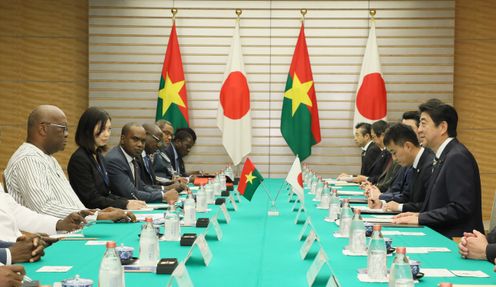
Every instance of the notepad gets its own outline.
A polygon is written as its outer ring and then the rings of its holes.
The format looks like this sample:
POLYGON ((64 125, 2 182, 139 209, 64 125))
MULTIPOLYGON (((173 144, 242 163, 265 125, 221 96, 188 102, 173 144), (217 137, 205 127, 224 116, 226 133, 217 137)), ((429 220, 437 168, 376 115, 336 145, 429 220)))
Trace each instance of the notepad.
POLYGON ((50 273, 52 272, 57 273, 63 273, 68 271, 73 267, 71 266, 44 266, 40 268, 35 272, 50 273))

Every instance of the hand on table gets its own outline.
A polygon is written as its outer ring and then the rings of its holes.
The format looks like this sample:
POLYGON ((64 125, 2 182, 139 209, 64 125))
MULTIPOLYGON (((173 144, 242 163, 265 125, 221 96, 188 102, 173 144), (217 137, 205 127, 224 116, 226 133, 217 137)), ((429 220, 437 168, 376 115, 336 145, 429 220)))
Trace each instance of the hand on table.
POLYGON ((130 211, 125 211, 121 209, 118 208, 108 207, 99 212, 98 217, 99 220, 108 220, 117 221, 122 220, 127 221, 136 222, 136 216, 130 211))
POLYGON ((174 189, 172 189, 165 192, 164 193, 163 197, 164 201, 169 202, 176 202, 178 200, 179 196, 178 192, 174 189))
POLYGON ((59 231, 65 231, 69 232, 74 230, 81 229, 86 222, 85 218, 83 217, 93 213, 87 213, 90 211, 86 210, 83 210, 79 212, 74 212, 70 214, 63 219, 59 220, 56 225, 56 230, 59 231))
POLYGON ((486 248, 488 244, 487 239, 485 235, 476 230, 473 230, 473 233, 464 233, 464 237, 462 237, 458 245, 459 249, 459 253, 465 258, 485 260, 487 258, 486 253, 486 248))
POLYGON ((35 234, 31 234, 27 235, 23 235, 17 238, 17 241, 12 245, 9 248, 12 260, 12 263, 29 262, 34 262, 39 260, 44 254, 44 249, 46 244, 41 237, 35 234))
POLYGON ((383 208, 386 211, 402 211, 399 209, 400 205, 400 204, 394 201, 389 201, 391 202, 387 202, 383 208))
POLYGON ((129 200, 127 205, 126 208, 130 210, 138 210, 147 206, 146 203, 146 202, 139 200, 129 200))
POLYGON ((18 287, 22 286, 22 281, 25 274, 25 271, 23 266, 17 265, 14 265, 10 266, 0 266, 0 287, 18 287))
POLYGON ((419 213, 410 212, 406 212, 397 215, 393 217, 393 219, 392 223, 395 224, 405 224, 418 225, 419 223, 419 213))

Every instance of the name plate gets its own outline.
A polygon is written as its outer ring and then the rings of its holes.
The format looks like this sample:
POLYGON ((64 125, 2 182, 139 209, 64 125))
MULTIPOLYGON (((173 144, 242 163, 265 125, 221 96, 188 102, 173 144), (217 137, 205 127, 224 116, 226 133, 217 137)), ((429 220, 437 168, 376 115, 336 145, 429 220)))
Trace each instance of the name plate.
POLYGON ((299 237, 298 235, 298 240, 300 240, 301 241, 308 227, 310 227, 311 230, 313 230, 313 228, 310 217, 308 217, 305 222, 301 231, 300 232, 299 237))
POLYGON ((311 230, 308 236, 304 242, 300 250, 300 255, 301 259, 305 259, 309 251, 313 244, 317 239, 317 238, 316 234, 314 230, 311 230))
POLYGON ((227 224, 229 224, 231 220, 231 218, 228 211, 226 206, 225 203, 224 203, 220 205, 220 209, 222 212, 223 216, 226 221, 227 224))
POLYGON ((306 274, 307 286, 312 286, 318 274, 324 265, 327 264, 327 256, 323 248, 320 248, 320 249, 312 264, 308 270, 306 274))
POLYGON ((207 243, 203 234, 200 234, 195 241, 189 251, 184 261, 186 263, 192 255, 195 249, 198 248, 202 257, 204 261, 205 266, 208 266, 212 259, 212 254, 207 243))
POLYGON ((219 223, 217 220, 218 216, 217 214, 210 218, 209 223, 204 233, 205 234, 212 228, 213 228, 216 234, 216 236, 219 241, 222 240, 223 236, 223 233, 219 223))
POLYGON ((234 209, 234 211, 237 211, 238 209, 238 207, 234 198, 231 192, 229 195, 229 199, 234 209))
POLYGON ((294 224, 298 224, 298 222, 300 218, 300 216, 304 213, 306 213, 306 211, 304 207, 303 203, 301 203, 294 221, 294 224))
POLYGON ((192 282, 186 267, 182 261, 175 269, 172 274, 167 286, 172 287, 175 280, 175 283, 176 281, 178 287, 190 287, 194 286, 192 282))

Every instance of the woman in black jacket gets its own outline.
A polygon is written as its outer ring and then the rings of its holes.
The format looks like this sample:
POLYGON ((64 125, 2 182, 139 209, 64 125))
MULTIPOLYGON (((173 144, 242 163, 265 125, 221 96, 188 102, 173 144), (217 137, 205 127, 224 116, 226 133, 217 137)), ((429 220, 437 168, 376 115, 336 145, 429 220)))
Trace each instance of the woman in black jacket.
POLYGON ((79 121, 75 137, 76 143, 79 147, 72 155, 68 164, 68 173, 70 184, 80 199, 87 208, 98 208, 103 209, 109 207, 114 207, 124 209, 139 209, 146 206, 145 202, 136 200, 131 200, 111 193, 108 176, 105 167, 105 160, 102 153, 106 148, 111 132, 111 118, 107 112, 95 107, 89 107, 82 115, 79 121))

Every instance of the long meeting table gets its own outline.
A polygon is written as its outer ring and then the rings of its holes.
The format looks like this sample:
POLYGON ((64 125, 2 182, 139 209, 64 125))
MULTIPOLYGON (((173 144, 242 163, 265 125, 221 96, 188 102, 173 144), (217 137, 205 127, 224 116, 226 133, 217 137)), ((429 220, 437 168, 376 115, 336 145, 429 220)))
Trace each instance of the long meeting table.
MULTIPOLYGON (((306 273, 312 263, 319 248, 323 249, 327 255, 331 270, 324 270, 318 275, 314 286, 325 286, 331 273, 335 276, 337 282, 343 287, 364 286, 387 286, 387 283, 363 283, 357 280, 357 270, 366 267, 366 257, 345 256, 342 252, 343 247, 349 243, 347 238, 334 238, 333 234, 339 228, 335 223, 323 221, 327 214, 327 210, 317 209, 311 197, 305 192, 305 211, 299 224, 294 223, 297 212, 292 210, 293 202, 289 202, 286 189, 282 190, 277 201, 279 216, 268 216, 270 202, 263 188, 259 188, 250 203, 242 197, 236 212, 229 208, 232 221, 228 224, 221 221, 220 225, 223 232, 223 239, 218 241, 210 227, 206 237, 213 256, 211 263, 206 267, 197 251, 186 264, 187 270, 195 286, 307 286, 306 273), (300 249, 303 243, 298 237, 306 217, 310 217, 315 232, 319 240, 312 247, 309 254, 303 261, 300 257, 300 249)), ((494 265, 486 261, 461 259, 457 251, 457 245, 452 241, 427 227, 415 228, 403 228, 385 227, 384 230, 418 231, 427 234, 423 236, 390 236, 393 240, 393 246, 447 247, 452 252, 419 254, 411 254, 409 258, 421 261, 421 268, 446 268, 452 270, 481 270, 490 276, 489 278, 443 277, 425 277, 419 280, 418 286, 435 286, 440 282, 448 281, 459 284, 496 284, 496 276, 493 271, 494 265)), ((105 250, 105 245, 85 245, 91 240, 62 240, 45 250, 45 255, 39 262, 24 264, 28 276, 45 284, 49 284, 73 277, 77 274, 82 278, 92 279, 97 287, 99 266, 105 250), (67 273, 40 273, 35 271, 43 266, 73 266, 67 273)), ((139 253, 139 234, 142 223, 118 223, 100 222, 83 229, 84 236, 104 241, 109 240, 135 248, 134 253, 136 257, 139 253)), ((170 275, 147 273, 125 273, 126 287, 155 286, 166 286, 170 279, 170 275)), ((190 247, 180 246, 178 242, 170 242, 160 241, 160 258, 176 257, 180 262, 188 254, 190 247)), ((267 179, 263 182, 273 197, 283 183, 283 179, 267 179)), ((219 206, 209 205, 211 211, 207 213, 197 213, 197 217, 211 217, 219 213, 219 206)), ((203 233, 205 228, 187 227, 181 226, 181 233, 203 233)), ((341 187, 345 190, 358 191, 357 186, 341 187)), ((163 209, 137 213, 164 213, 163 209)), ((389 267, 393 256, 387 258, 389 267)))

